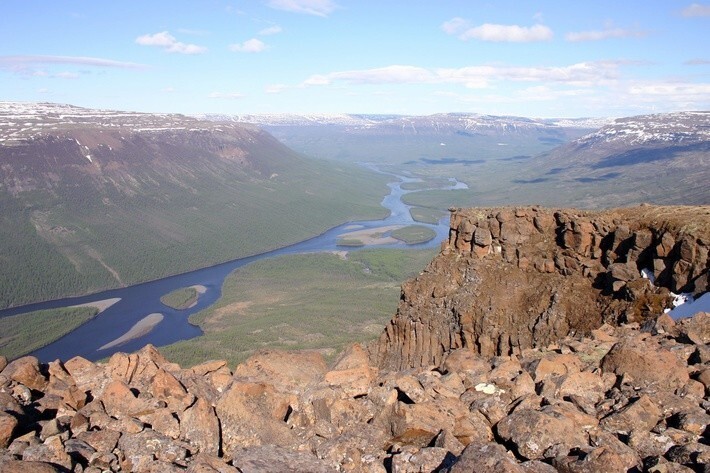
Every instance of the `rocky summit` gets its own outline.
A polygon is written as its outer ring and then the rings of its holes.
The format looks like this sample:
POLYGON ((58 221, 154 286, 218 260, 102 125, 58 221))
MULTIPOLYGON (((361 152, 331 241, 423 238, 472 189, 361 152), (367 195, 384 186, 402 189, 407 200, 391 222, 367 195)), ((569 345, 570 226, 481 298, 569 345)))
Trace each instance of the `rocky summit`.
POLYGON ((366 347, 354 344, 329 366, 317 352, 259 352, 233 370, 220 360, 184 369, 166 359, 152 345, 132 354, 117 354, 105 363, 93 363, 79 357, 45 364, 30 356, 11 361, 0 358, 0 472, 294 472, 606 472, 615 471, 686 472, 709 471, 710 313, 674 321, 664 310, 678 291, 700 296, 707 291, 710 207, 644 207, 596 212, 534 208, 456 209, 452 212, 450 237, 441 252, 419 277, 405 284, 397 313, 380 338, 366 347))

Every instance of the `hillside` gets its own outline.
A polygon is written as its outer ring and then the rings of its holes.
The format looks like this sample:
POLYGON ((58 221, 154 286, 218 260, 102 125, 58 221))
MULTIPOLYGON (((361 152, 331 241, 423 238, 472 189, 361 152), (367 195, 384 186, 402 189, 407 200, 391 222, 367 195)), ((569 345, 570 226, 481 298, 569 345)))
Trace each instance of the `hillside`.
POLYGON ((574 206, 584 208, 599 208, 630 205, 642 203, 667 204, 706 204, 710 202, 710 141, 710 112, 683 112, 677 113, 649 115, 617 119, 596 131, 537 155, 484 163, 467 171, 462 169, 461 179, 471 188, 446 195, 436 192, 425 192, 407 197, 407 204, 443 208, 452 206, 491 205, 524 205, 534 203, 553 206, 574 206))
POLYGON ((707 184, 710 180, 710 112, 681 112, 666 114, 648 115, 618 119, 613 123, 529 161, 530 172, 523 178, 518 178, 518 183, 542 184, 566 195, 574 196, 576 205, 595 206, 601 201, 605 206, 646 202, 673 204, 705 204, 710 202, 710 189, 707 184), (614 194, 606 198, 600 196, 614 194))
POLYGON ((385 178, 357 167, 309 159, 287 148, 266 132, 248 125, 207 122, 179 115, 162 115, 83 109, 66 105, 10 103, 0 103, 0 277, 0 307, 131 284, 255 253, 308 238, 332 226, 353 219, 384 216, 379 203, 386 191, 385 178))

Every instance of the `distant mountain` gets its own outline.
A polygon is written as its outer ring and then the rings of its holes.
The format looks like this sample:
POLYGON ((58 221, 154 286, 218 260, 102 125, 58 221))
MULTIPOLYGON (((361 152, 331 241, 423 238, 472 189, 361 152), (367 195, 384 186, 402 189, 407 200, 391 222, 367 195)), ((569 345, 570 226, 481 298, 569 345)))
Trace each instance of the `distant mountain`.
POLYGON ((192 117, 85 109, 67 105, 0 102, 0 307, 124 285, 172 274, 259 252, 308 238, 334 225, 356 218, 383 216, 379 202, 386 191, 385 178, 358 167, 312 160, 287 148, 267 132, 252 125, 203 121, 192 117))
POLYGON ((350 161, 374 161, 399 164, 415 160, 429 160, 455 157, 462 160, 501 158, 539 153, 583 135, 611 121, 611 119, 535 119, 520 117, 457 113, 446 113, 426 116, 341 114, 337 115, 299 115, 277 114, 253 115, 200 115, 202 119, 248 123, 260 126, 294 149, 313 156, 350 161))
POLYGON ((576 196, 586 195, 583 199, 588 203, 603 200, 606 193, 613 192, 617 201, 612 204, 635 203, 649 201, 660 203, 706 204, 710 202, 710 112, 678 112, 621 118, 593 132, 527 161, 526 178, 518 179, 518 183, 542 184, 560 189, 574 190, 576 196))

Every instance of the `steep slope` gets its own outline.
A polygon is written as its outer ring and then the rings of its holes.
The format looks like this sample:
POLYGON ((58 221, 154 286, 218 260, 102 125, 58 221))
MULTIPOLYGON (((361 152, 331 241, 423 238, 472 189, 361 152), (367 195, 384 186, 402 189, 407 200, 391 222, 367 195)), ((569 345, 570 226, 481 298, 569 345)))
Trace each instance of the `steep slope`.
POLYGON ((710 266, 710 207, 666 207, 645 206, 596 212, 587 212, 570 209, 554 210, 539 208, 458 209, 452 212, 450 236, 442 251, 419 277, 404 284, 397 313, 373 348, 373 356, 382 367, 396 370, 441 363, 448 352, 462 348, 487 356, 520 354, 526 349, 548 345, 568 335, 587 334, 604 323, 641 322, 655 318, 671 305, 671 292, 700 295, 708 291, 708 270, 710 266), (655 281, 641 277, 645 269, 655 281))
POLYGON ((202 121, 178 115, 157 115, 83 109, 64 105, 1 103, 0 108, 0 277, 0 307, 134 283, 239 257, 305 239, 335 225, 351 219, 384 216, 379 201, 386 192, 385 179, 359 168, 311 160, 290 150, 267 133, 253 126, 202 121))
POLYGON ((710 112, 681 112, 624 118, 529 161, 525 173, 516 180, 523 188, 550 188, 572 198, 575 205, 595 206, 600 203, 606 206, 645 202, 672 204, 706 204, 710 201, 710 145, 710 112))

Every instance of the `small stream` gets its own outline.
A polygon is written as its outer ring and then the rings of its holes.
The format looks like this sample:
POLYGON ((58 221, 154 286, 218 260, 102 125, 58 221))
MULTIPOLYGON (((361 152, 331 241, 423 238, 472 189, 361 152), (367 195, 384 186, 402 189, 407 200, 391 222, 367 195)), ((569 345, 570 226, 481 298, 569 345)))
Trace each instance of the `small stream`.
MULTIPOLYGON (((130 352, 137 350, 149 343, 160 346, 199 336, 202 332, 200 328, 188 322, 189 316, 215 303, 221 295, 221 289, 225 278, 236 269, 262 259, 288 254, 330 251, 341 249, 357 250, 351 247, 344 248, 336 245, 338 235, 350 231, 393 225, 406 225, 415 223, 433 228, 438 235, 429 242, 416 245, 397 243, 375 246, 379 248, 426 248, 438 246, 448 235, 448 217, 443 219, 436 226, 413 222, 409 211, 410 207, 402 202, 402 196, 413 191, 402 190, 401 185, 407 182, 419 182, 414 178, 386 173, 394 178, 388 185, 392 192, 383 198, 382 205, 390 211, 389 217, 380 220, 349 222, 333 228, 316 237, 285 247, 201 269, 123 288, 109 290, 85 296, 60 299, 0 310, 0 317, 40 310, 64 307, 116 298, 122 299, 94 318, 58 340, 32 353, 44 363, 60 358, 66 360, 78 355, 91 360, 98 360, 119 351, 130 352), (200 284, 206 288, 206 292, 200 295, 198 303, 189 309, 175 310, 160 303, 160 297, 176 289, 200 284), (141 337, 107 349, 99 349, 124 334, 135 324, 153 312, 163 314, 164 318, 152 331, 141 337)), ((463 189, 466 185, 450 178, 451 185, 445 189, 463 189)), ((375 165, 364 165, 375 172, 381 172, 375 165)))

